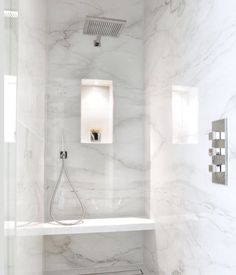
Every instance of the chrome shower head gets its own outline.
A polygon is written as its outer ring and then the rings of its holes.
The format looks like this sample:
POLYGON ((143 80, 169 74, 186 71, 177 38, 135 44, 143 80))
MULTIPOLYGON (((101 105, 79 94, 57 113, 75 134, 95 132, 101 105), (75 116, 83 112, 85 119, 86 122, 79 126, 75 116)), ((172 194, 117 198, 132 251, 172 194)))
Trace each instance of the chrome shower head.
POLYGON ((97 17, 87 16, 86 19, 83 31, 83 34, 91 35, 95 35, 98 37, 97 38, 94 42, 94 46, 98 47, 99 46, 101 45, 101 41, 100 41, 102 36, 115 37, 119 37, 119 36, 124 28, 127 21, 125 20, 116 19, 101 17, 97 17))

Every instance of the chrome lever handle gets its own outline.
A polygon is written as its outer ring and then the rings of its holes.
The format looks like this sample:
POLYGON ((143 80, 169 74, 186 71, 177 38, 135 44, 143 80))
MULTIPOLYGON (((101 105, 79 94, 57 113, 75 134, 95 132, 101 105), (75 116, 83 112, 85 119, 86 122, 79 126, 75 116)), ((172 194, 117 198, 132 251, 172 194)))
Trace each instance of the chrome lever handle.
POLYGON ((225 164, 221 164, 223 165, 209 165, 209 172, 214 173, 220 173, 225 172, 225 164))

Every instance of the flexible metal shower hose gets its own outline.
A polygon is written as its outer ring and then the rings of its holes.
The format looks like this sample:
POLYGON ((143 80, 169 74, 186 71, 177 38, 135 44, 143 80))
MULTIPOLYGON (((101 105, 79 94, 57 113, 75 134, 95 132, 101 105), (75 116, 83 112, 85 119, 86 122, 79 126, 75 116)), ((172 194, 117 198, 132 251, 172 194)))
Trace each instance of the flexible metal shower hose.
POLYGON ((74 225, 82 223, 85 215, 85 210, 83 204, 76 191, 71 181, 70 180, 67 169, 65 164, 65 160, 66 159, 62 158, 62 163, 60 172, 59 177, 55 186, 53 192, 50 202, 50 204, 49 213, 52 220, 58 224, 63 225, 74 225), (80 205, 81 209, 81 215, 77 221, 69 223, 71 222, 66 223, 59 220, 55 217, 53 209, 54 208, 55 200, 56 195, 62 179, 63 173, 64 172, 66 178, 71 188, 75 195, 79 205, 80 205))

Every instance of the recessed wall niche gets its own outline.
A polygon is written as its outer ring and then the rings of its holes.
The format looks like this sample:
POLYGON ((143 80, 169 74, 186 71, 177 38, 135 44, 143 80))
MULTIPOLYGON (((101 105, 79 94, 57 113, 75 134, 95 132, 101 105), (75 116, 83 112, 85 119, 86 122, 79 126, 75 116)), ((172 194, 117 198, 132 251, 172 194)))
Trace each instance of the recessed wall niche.
POLYGON ((113 142, 113 82, 109 80, 83 79, 82 78, 81 85, 81 143, 109 144, 113 142))
POLYGON ((174 85, 172 88, 172 116, 173 138, 173 144, 198 144, 199 128, 199 106, 198 93, 198 89, 195 87, 180 86, 174 85))

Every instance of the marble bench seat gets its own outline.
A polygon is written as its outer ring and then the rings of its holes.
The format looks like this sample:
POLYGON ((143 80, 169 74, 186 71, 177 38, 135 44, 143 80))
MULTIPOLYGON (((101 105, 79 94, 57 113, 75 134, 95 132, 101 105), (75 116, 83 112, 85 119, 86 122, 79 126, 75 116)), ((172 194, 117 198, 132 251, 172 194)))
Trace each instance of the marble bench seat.
MULTIPOLYGON (((20 226, 15 229, 11 223, 11 222, 6 223, 5 229, 10 233, 16 232, 17 235, 26 236, 61 235, 70 234, 68 235, 75 234, 102 233, 117 232, 139 231, 155 230, 155 223, 150 219, 145 218, 129 217, 124 218, 115 218, 93 219, 85 219, 83 223, 81 224, 70 226, 63 225, 59 225, 53 222, 51 223, 37 223, 22 227, 20 226)), ((70 221, 63 221, 66 222, 72 222, 70 221)))

